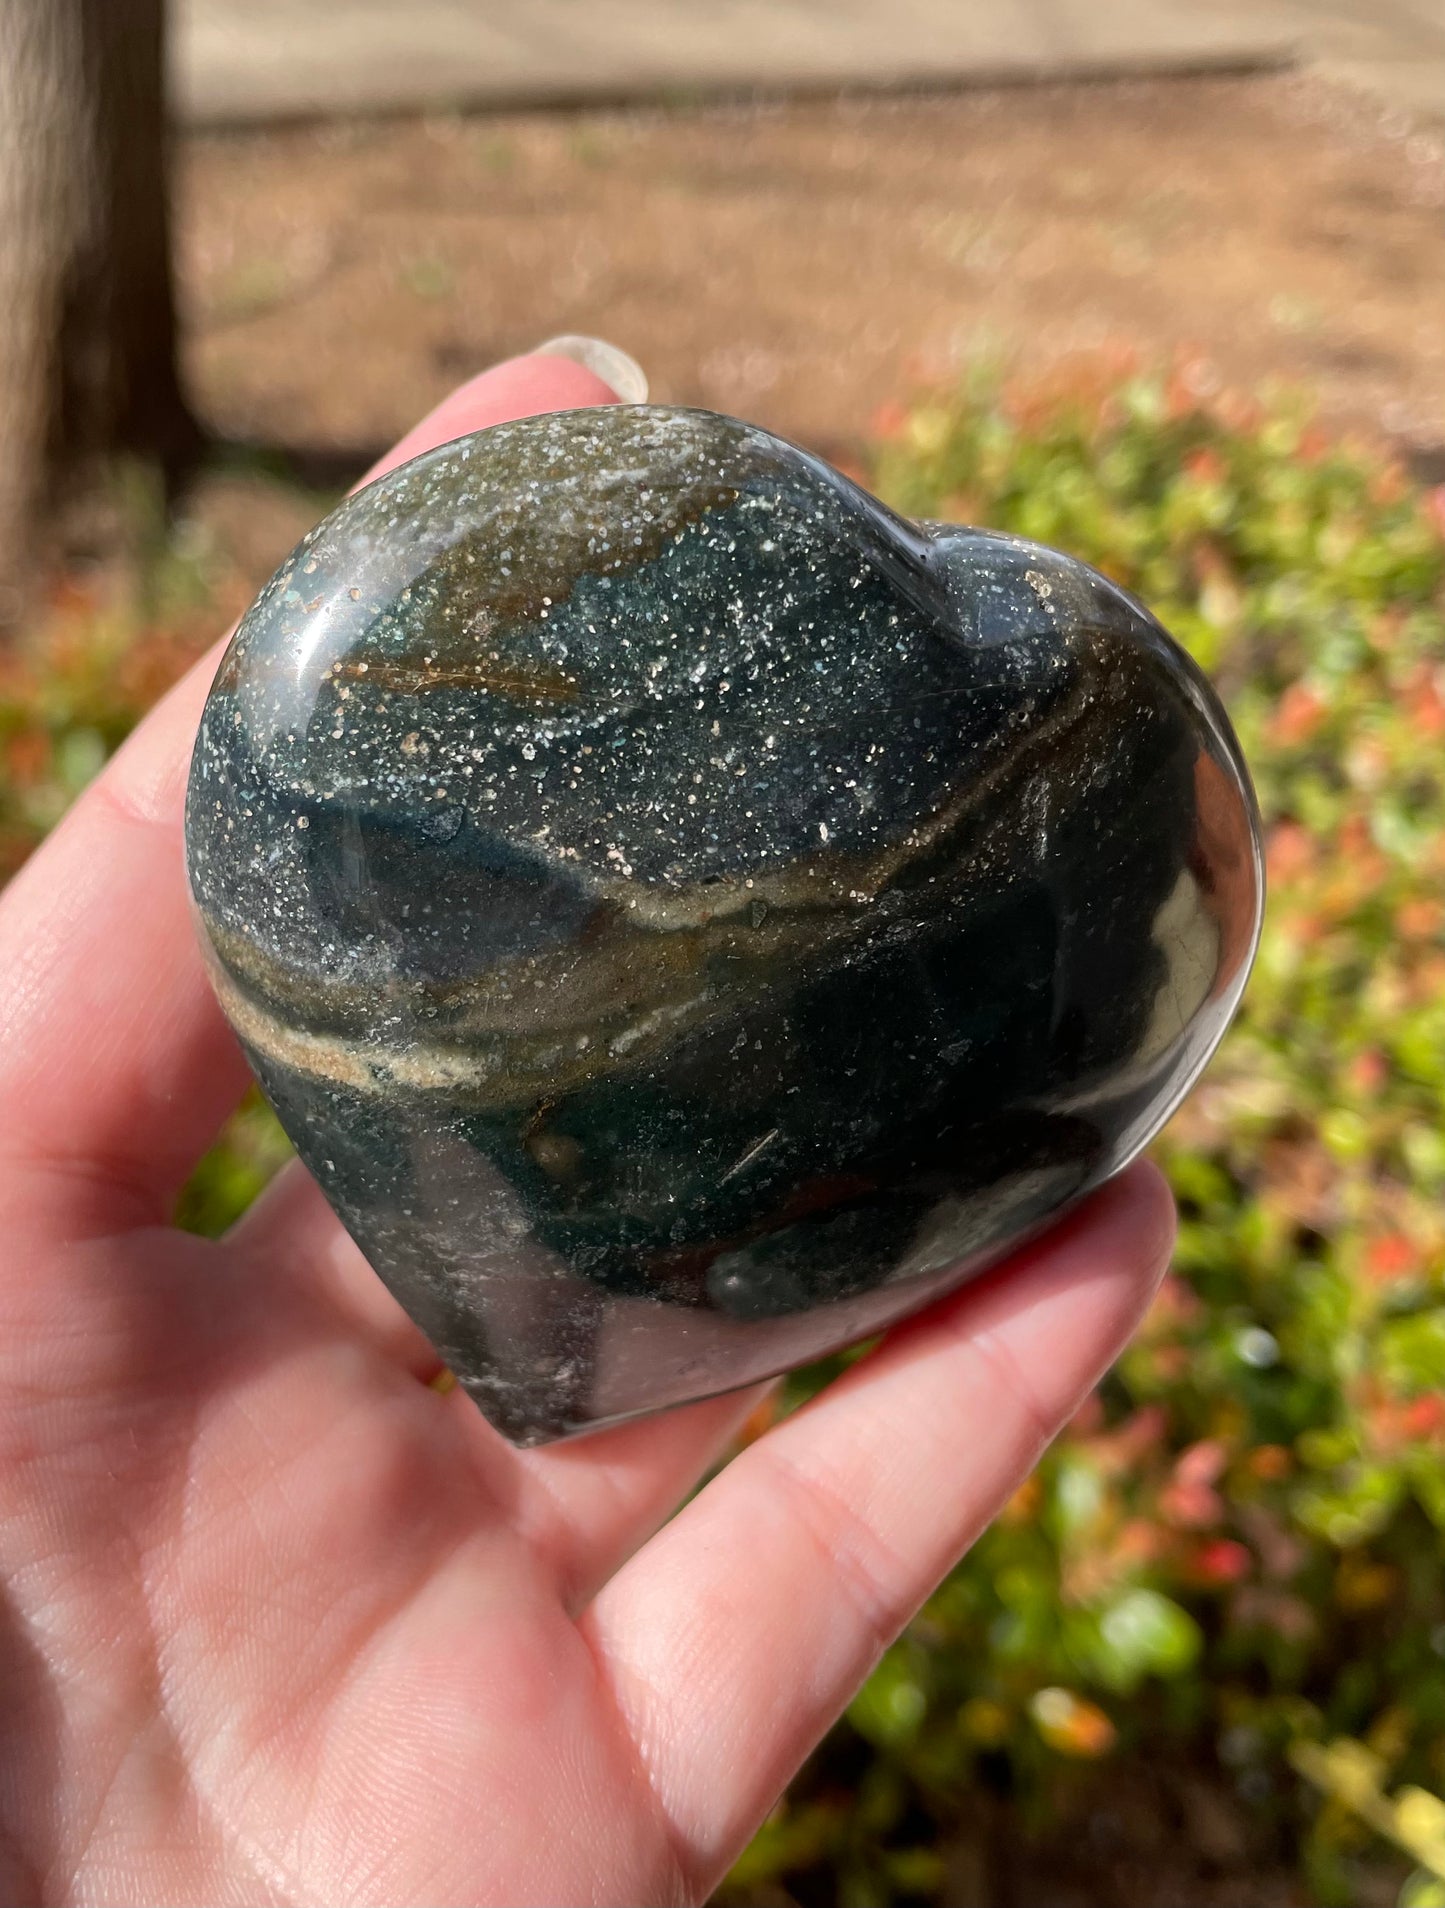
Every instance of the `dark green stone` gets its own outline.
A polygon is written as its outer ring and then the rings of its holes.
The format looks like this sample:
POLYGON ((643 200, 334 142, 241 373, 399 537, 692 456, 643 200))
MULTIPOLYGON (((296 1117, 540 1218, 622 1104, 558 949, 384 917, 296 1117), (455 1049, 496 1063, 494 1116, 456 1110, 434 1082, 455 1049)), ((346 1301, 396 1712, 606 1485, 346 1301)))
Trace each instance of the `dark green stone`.
POLYGON ((638 407, 564 413, 497 427, 418 459, 345 502, 283 565, 239 628, 208 701, 192 767, 187 828, 190 877, 221 998, 288 1133, 357 1241, 496 1424, 532 1441, 742 1384, 866 1335, 975 1273, 1125 1163, 1153 1135, 1206 1061, 1237 1003, 1257 933, 1261 892, 1256 813, 1238 746, 1206 681, 1139 604, 1080 563, 1012 537, 901 521, 830 468, 760 431, 709 413, 638 407))

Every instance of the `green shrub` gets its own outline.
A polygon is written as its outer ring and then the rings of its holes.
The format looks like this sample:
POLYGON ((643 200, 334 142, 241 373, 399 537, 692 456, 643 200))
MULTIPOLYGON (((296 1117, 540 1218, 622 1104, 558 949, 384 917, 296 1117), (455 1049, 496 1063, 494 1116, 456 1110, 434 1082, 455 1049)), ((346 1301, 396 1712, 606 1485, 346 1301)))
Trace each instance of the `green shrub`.
POLYGON ((1268 831, 1271 890, 1266 935, 1241 1018, 1207 1077, 1157 1146, 1184 1214, 1176 1266, 1139 1337, 1101 1391, 895 1650, 737 1873, 738 1884, 774 1877, 816 1900, 821 1869, 834 1865, 837 1900, 943 1900, 938 1853, 972 1784, 1006 1795, 1021 1827, 1057 1812, 1091 1760, 1126 1784, 1131 1765, 1176 1756, 1206 1770, 1302 1855, 1315 1894, 1348 1900, 1360 1817, 1342 1800, 1311 1817, 1286 1755, 1322 1738, 1361 1737, 1382 1780, 1445 1788, 1445 919, 1445 492, 1424 493, 1376 452, 1326 441, 1291 396, 1255 405, 1202 396, 1196 367, 1164 379, 1082 373, 1031 389, 973 388, 883 416, 874 487, 908 515, 984 523, 1078 553, 1146 600, 1221 684, 1256 775, 1268 831), (852 1743, 868 1746, 855 1794, 826 1801, 827 1768, 848 1765, 852 1743))

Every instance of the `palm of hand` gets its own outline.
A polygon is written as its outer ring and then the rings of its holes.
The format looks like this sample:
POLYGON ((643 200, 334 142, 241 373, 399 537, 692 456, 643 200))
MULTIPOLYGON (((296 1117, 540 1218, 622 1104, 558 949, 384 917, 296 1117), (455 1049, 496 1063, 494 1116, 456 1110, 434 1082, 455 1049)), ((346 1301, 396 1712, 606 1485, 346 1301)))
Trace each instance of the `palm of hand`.
MULTIPOLYGON (((1168 1199, 1147 1169, 1129 1173, 1027 1258, 907 1327, 815 1403, 752 1445, 660 1531, 662 1520, 725 1450, 757 1394, 721 1400, 549 1451, 512 1451, 463 1398, 423 1383, 435 1362, 294 1167, 219 1246, 167 1227, 167 1203, 240 1090, 244 1073, 201 976, 186 913, 179 849, 180 789, 204 680, 177 690, 13 885, 0 912, 5 1028, 0 1050, 0 1665, 7 1694, 0 1778, 0 1881, 16 1901, 673 1901, 705 1895, 892 1635, 1018 1481, 1132 1325, 1169 1247, 1168 1199)), ((458 394, 407 450, 522 411, 608 395, 578 366, 534 358, 503 367, 458 394)))
POLYGON ((11 1834, 15 1899, 473 1900, 483 1871, 497 1899, 583 1899, 600 1865, 628 1900, 668 1899, 685 1892, 668 1829, 601 1665, 567 1608, 616 1562, 635 1497, 625 1465, 613 1468, 573 1521, 567 1501, 578 1470, 532 1488, 462 1398, 428 1390, 375 1332, 284 1271, 265 1215, 265 1249, 244 1237, 220 1248, 155 1227, 53 1247, 54 1272, 9 1322, 33 1347, 48 1330, 60 1366, 45 1400, 10 1404, 3 1419, 5 1552, 14 1569, 6 1663, 12 1772, 22 1725, 26 1766, 22 1835, 11 1834), (64 1289, 77 1312, 61 1334, 50 1294, 64 1289), (43 1469, 46 1489, 13 1488, 43 1469))

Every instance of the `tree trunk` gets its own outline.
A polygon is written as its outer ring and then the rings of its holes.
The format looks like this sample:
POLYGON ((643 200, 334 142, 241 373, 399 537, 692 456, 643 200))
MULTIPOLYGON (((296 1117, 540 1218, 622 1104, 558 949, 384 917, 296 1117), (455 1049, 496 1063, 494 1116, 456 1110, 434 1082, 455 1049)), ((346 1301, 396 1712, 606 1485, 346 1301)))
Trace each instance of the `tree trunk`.
POLYGON ((164 0, 0 0, 0 496, 0 623, 15 621, 34 562, 38 521, 63 481, 95 473, 109 454, 128 450, 158 460, 169 479, 179 474, 198 449, 199 434, 178 385, 165 163, 164 0))

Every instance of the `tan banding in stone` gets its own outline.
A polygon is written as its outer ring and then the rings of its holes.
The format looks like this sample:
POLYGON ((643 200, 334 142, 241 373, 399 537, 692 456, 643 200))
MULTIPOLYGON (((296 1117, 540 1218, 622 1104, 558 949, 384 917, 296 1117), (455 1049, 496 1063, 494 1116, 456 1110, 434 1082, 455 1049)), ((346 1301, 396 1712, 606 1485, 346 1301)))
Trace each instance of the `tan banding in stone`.
MULTIPOLYGON (((206 922, 224 1005, 243 1038, 263 1055, 297 1072, 364 1093, 439 1093, 477 1107, 518 1104, 542 1095, 575 1091, 600 1075, 644 1069, 684 1034, 733 1013, 734 989, 719 992, 707 978, 726 960, 739 970, 836 962, 877 927, 877 905, 902 867, 927 852, 1012 781, 1014 810, 1035 786, 1047 756, 1057 783, 1060 755, 1088 737, 1090 710, 1123 656, 1094 655, 1075 692, 998 765, 886 852, 864 859, 820 852, 802 870, 680 891, 594 876, 602 924, 595 937, 448 984, 397 981, 386 988, 318 983, 286 967, 248 940, 206 922), (396 1041, 374 1031, 387 1023, 412 1029, 424 1022, 431 1038, 396 1041), (324 1025, 311 1029, 289 1025, 264 999, 324 1025), (749 912, 761 901, 766 911, 755 926, 749 912)), ((964 890, 999 876, 1018 844, 1001 816, 973 854, 950 872, 948 886, 964 890)))

